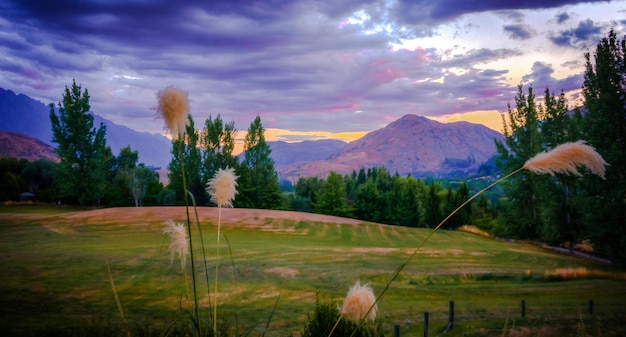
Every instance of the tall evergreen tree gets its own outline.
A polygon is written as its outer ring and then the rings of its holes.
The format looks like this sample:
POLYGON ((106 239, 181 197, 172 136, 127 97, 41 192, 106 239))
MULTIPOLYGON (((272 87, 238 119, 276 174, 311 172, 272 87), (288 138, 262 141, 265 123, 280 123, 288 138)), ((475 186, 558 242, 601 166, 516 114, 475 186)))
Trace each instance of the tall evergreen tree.
POLYGON ((583 88, 584 102, 587 111, 584 117, 583 129, 587 140, 601 154, 608 164, 605 181, 591 176, 587 186, 591 196, 584 204, 588 206, 586 221, 590 237, 596 250, 621 263, 626 263, 626 193, 626 114, 626 38, 618 39, 615 31, 611 30, 598 44, 594 54, 585 53, 586 69, 583 88))
POLYGON ((93 204, 99 204, 104 188, 106 171, 105 158, 107 150, 106 141, 106 128, 102 123, 97 129, 93 127, 93 116, 88 113, 90 109, 88 89, 82 91, 81 86, 74 81, 70 89, 66 86, 62 101, 58 103, 58 116, 53 104, 49 104, 53 137, 52 141, 58 144, 56 151, 60 161, 55 176, 55 184, 59 192, 59 197, 65 201, 82 205, 93 204))
POLYGON ((281 206, 281 198, 277 176, 274 166, 274 160, 270 157, 271 149, 265 140, 264 131, 260 117, 256 116, 255 120, 250 124, 244 142, 245 159, 238 172, 237 172, 240 177, 239 184, 239 189, 240 193, 235 201, 235 205, 239 207, 269 209, 273 209, 281 206))

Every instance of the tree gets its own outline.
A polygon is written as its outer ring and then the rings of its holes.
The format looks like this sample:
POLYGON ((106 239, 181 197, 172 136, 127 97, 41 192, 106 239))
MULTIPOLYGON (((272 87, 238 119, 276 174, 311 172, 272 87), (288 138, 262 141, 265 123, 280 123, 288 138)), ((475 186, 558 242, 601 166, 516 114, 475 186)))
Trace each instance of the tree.
POLYGON ((80 205, 93 204, 99 204, 102 196, 105 181, 106 167, 104 161, 107 149, 106 142, 106 128, 102 123, 97 129, 93 127, 93 116, 88 113, 90 109, 88 89, 83 90, 74 80, 70 89, 66 86, 62 101, 58 103, 58 116, 53 104, 49 104, 53 137, 52 141, 58 144, 56 151, 60 161, 55 176, 55 184, 59 192, 59 198, 72 203, 76 202, 80 205))
POLYGON ((15 201, 19 200, 20 193, 26 191, 27 187, 27 183, 21 178, 20 173, 27 164, 27 161, 23 159, 0 157, 0 201, 8 201, 10 200, 15 201))
POLYGON ((52 161, 44 159, 40 159, 27 163, 20 173, 21 177, 27 182, 29 191, 33 193, 38 200, 46 201, 50 201, 53 194, 54 172, 56 163, 52 161))
POLYGON ((186 126, 186 131, 182 140, 176 139, 172 140, 172 160, 168 166, 169 172, 168 176, 170 181, 169 188, 175 192, 177 203, 182 204, 185 196, 184 195, 182 177, 181 156, 184 163, 185 176, 187 189, 194 197, 197 205, 205 205, 208 201, 205 189, 206 185, 202 183, 201 170, 201 153, 198 144, 198 140, 199 136, 195 129, 194 121, 191 115, 188 115, 188 123, 186 126))
POLYGON ((104 201, 108 207, 114 207, 127 206, 131 204, 131 197, 129 187, 127 182, 132 171, 136 167, 138 159, 138 152, 131 150, 130 145, 121 149, 117 157, 110 156, 112 157, 107 160, 110 169, 107 178, 108 183, 104 191, 104 201))
POLYGON ((277 176, 274 166, 274 160, 270 157, 271 149, 265 140, 264 131, 260 117, 256 116, 255 120, 251 123, 245 138, 244 143, 245 158, 237 173, 240 177, 240 186, 238 198, 235 199, 235 205, 239 207, 270 209, 278 207, 281 203, 281 198, 277 176))
POLYGON ((317 195, 319 190, 320 192, 324 181, 315 176, 311 177, 300 177, 295 186, 295 196, 292 202, 292 207, 294 210, 308 212, 314 211, 313 209, 313 205, 317 204, 317 195))
MULTIPOLYGON (((518 93, 515 98, 516 107, 513 111, 509 104, 508 113, 508 121, 503 117, 503 126, 505 138, 504 144, 496 140, 496 146, 499 157, 497 158, 496 163, 503 173, 507 174, 520 167, 527 161, 542 150, 542 142, 539 130, 539 117, 532 86, 528 88, 528 96, 523 92, 523 85, 518 85, 518 93)), ((508 202, 507 213, 505 217, 508 226, 514 236, 526 238, 536 238, 541 228, 540 201, 541 196, 540 189, 541 182, 547 177, 525 172, 522 172, 504 183, 508 202)))
POLYGON ((583 131, 587 140, 601 154, 608 164, 605 181, 590 176, 585 185, 590 197, 579 205, 587 207, 585 220, 594 249, 620 263, 626 263, 626 192, 626 179, 624 175, 626 171, 626 104, 626 38, 618 39, 615 32, 611 30, 598 44, 593 56, 589 53, 585 53, 586 67, 583 86, 584 104, 588 112, 584 115, 583 131))
POLYGON ((159 191, 151 191, 155 185, 159 185, 157 173, 147 168, 142 163, 140 165, 131 170, 129 176, 128 174, 127 182, 133 201, 135 207, 139 207, 143 205, 143 201, 147 194, 151 193, 153 194, 159 191))
POLYGON ((347 205, 346 192, 346 185, 341 176, 335 172, 331 172, 324 183, 323 183, 321 192, 318 198, 318 202, 315 206, 316 212, 324 214, 347 217, 351 215, 351 211, 347 205))
POLYGON ((433 228, 438 225, 443 218, 440 198, 437 191, 443 188, 440 184, 433 182, 428 189, 428 193, 426 197, 425 206, 425 217, 426 227, 433 228))
POLYGON ((237 131, 234 126, 234 121, 225 124, 219 114, 214 120, 211 116, 205 121, 205 125, 200 135, 199 143, 202 149, 202 167, 201 172, 203 185, 206 185, 219 169, 234 168, 238 167, 238 159, 233 153, 237 131))
MULTIPOLYGON (((579 220, 578 211, 571 200, 579 193, 579 178, 558 173, 554 178, 544 179, 545 184, 541 209, 542 226, 540 232, 540 237, 544 242, 557 243, 570 242, 570 248, 583 237, 579 220)), ((540 131, 543 147, 548 150, 566 142, 580 139, 580 133, 569 117, 569 110, 563 90, 557 98, 546 88, 544 99, 544 106, 540 108, 541 119, 540 124, 540 131)))

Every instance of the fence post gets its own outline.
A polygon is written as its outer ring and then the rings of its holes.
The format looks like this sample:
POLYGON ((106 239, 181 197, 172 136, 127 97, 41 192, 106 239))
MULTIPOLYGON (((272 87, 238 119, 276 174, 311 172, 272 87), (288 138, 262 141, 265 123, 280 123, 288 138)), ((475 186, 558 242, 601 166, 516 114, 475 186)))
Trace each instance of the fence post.
POLYGON ((591 315, 593 315, 593 308, 594 304, 593 299, 589 299, 588 306, 590 316, 591 315))
POLYGON ((394 325, 394 337, 400 337, 400 324, 396 323, 394 325))
POLYGON ((525 317, 526 305, 525 300, 521 300, 521 317, 523 318, 525 317))
POLYGON ((429 314, 428 312, 424 312, 424 332, 423 336, 426 337, 428 337, 428 328, 429 314))
POLYGON ((450 328, 452 328, 454 324, 454 301, 450 301, 449 304, 449 320, 450 328))
POLYGON ((454 324, 454 301, 450 301, 449 304, 449 321, 447 326, 445 330, 444 329, 444 333, 446 333, 451 329, 453 328, 454 324))

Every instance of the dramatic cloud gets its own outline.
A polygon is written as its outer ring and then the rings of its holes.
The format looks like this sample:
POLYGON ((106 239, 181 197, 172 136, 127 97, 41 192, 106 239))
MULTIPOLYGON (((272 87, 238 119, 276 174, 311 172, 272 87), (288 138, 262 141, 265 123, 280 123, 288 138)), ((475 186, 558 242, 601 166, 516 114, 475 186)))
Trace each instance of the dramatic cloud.
POLYGON ((583 48, 591 48, 612 26, 619 33, 625 29, 621 14, 626 8, 626 1, 540 1, 508 2, 492 0, 478 3, 460 0, 426 1, 381 0, 332 2, 308 0, 296 1, 172 1, 28 0, 0 1, 0 86, 48 103, 60 101, 64 87, 74 79, 91 93, 92 111, 105 118, 141 131, 160 132, 162 127, 154 118, 157 92, 171 84, 189 92, 192 114, 198 126, 211 115, 234 121, 238 130, 245 130, 256 115, 261 116, 264 127, 279 129, 290 139, 338 137, 372 131, 408 113, 435 116, 505 110, 507 103, 513 100, 519 83, 533 84, 536 89, 547 87, 557 91, 579 90, 584 69, 583 48))

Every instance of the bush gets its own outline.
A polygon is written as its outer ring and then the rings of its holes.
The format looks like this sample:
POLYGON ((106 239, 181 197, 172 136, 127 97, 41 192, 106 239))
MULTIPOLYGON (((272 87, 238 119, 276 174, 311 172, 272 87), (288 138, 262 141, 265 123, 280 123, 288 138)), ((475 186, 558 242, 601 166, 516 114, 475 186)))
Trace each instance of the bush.
MULTIPOLYGON (((336 305, 325 303, 321 303, 316 299, 315 309, 312 317, 310 317, 301 337, 321 337, 328 336, 339 319, 340 315, 339 311, 336 305)), ((382 337, 383 333, 380 323, 365 323, 358 327, 356 323, 346 319, 341 319, 332 334, 333 337, 347 337, 351 336, 358 337, 382 337)))

